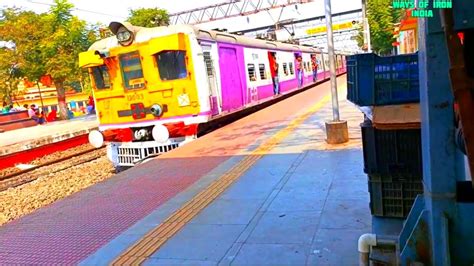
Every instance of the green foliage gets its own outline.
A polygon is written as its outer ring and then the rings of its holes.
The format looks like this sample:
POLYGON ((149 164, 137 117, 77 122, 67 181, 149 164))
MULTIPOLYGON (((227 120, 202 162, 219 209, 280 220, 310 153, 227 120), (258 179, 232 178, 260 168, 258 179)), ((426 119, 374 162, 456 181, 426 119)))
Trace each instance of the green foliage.
MULTIPOLYGON (((375 53, 383 55, 390 54, 393 48, 392 44, 395 40, 393 36, 394 24, 399 22, 401 17, 402 11, 401 9, 395 9, 391 8, 392 0, 368 0, 367 5, 367 14, 370 30, 371 48, 375 53)), ((359 34, 356 38, 360 47, 363 47, 363 30, 361 26, 359 29, 359 34)))
POLYGON ((14 49, 8 49, 6 48, 0 49, 0 92, 4 97, 9 98, 15 91, 19 82, 19 78, 23 76, 41 76, 44 72, 44 67, 38 63, 32 65, 28 63, 31 59, 35 60, 38 55, 37 51, 39 48, 35 46, 40 38, 40 32, 37 27, 37 21, 41 18, 34 12, 23 11, 17 8, 8 8, 0 11, 0 35, 3 41, 12 41, 15 45, 14 49))
POLYGON ((53 80, 68 81, 78 80, 80 76, 80 69, 77 62, 79 53, 86 50, 97 38, 90 29, 86 27, 86 23, 71 14, 72 5, 65 0, 55 0, 56 5, 51 7, 50 14, 45 16, 45 22, 50 26, 46 28, 46 35, 41 44, 47 59, 44 63, 48 74, 52 76, 53 80))
POLYGON ((96 26, 89 26, 83 21, 72 15, 71 11, 74 6, 66 0, 54 0, 55 5, 52 6, 49 13, 37 14, 33 12, 24 11, 15 8, 11 8, 0 11, 0 34, 3 40, 11 40, 16 44, 16 48, 14 52, 16 58, 8 57, 10 59, 0 60, 0 80, 5 77, 1 75, 8 64, 2 61, 10 61, 20 66, 21 71, 25 77, 32 81, 37 81, 42 75, 51 75, 58 92, 58 99, 61 105, 65 106, 64 99, 64 83, 79 82, 84 79, 81 70, 78 66, 78 54, 83 51, 87 50, 90 45, 98 39, 96 26))
POLYGON ((15 62, 17 62, 17 55, 13 49, 0 49, 0 100, 8 102, 11 102, 11 95, 14 94, 18 84, 21 73, 15 62))
POLYGON ((164 26, 169 25, 169 16, 167 11, 163 9, 155 8, 138 8, 140 9, 130 10, 129 16, 126 20, 132 24, 132 25, 144 27, 151 27, 164 26))
POLYGON ((364 45, 364 38, 363 23, 360 23, 356 25, 355 28, 357 31, 357 35, 355 36, 355 40, 356 40, 359 47, 365 50, 364 45))

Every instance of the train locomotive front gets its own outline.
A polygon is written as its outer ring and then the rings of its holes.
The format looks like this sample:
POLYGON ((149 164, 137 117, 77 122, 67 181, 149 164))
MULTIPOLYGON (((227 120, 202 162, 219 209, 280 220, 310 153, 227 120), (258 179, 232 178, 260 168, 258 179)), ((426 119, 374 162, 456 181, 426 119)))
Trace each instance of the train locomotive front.
MULTIPOLYGON (((316 48, 240 36, 183 25, 149 28, 134 27, 128 23, 111 22, 110 27, 115 36, 101 40, 92 45, 88 51, 80 54, 79 61, 81 67, 88 69, 92 81, 100 130, 89 133, 89 140, 95 147, 101 147, 107 142, 109 159, 117 166, 132 166, 152 155, 162 154, 196 138, 198 131, 198 126, 211 123, 218 124, 220 119, 225 119, 231 114, 261 105, 279 96, 301 90, 329 77, 328 56, 316 48), (279 77, 275 84, 274 75, 279 77), (320 65, 316 69, 311 65, 320 65)), ((338 75, 345 72, 345 57, 336 54, 338 75)))
POLYGON ((111 22, 110 27, 115 36, 98 41, 91 46, 88 51, 80 54, 79 59, 80 67, 87 68, 91 77, 100 130, 89 133, 89 142, 96 147, 100 147, 107 143, 107 155, 116 167, 132 166, 151 155, 155 155, 174 149, 196 137, 198 124, 208 122, 210 109, 205 81, 201 79, 203 75, 195 69, 205 70, 203 60, 196 60, 195 48, 198 44, 192 28, 184 26, 149 28, 136 27, 128 23, 111 22))

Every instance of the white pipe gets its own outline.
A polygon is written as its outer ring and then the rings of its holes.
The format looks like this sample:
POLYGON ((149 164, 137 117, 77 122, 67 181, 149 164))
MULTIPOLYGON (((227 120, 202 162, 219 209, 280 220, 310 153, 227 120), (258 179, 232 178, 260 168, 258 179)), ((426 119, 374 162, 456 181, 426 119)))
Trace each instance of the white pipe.
POLYGON ((369 264, 369 259, 370 247, 372 246, 376 246, 377 244, 377 239, 375 234, 365 234, 361 235, 358 241, 358 250, 360 254, 359 265, 362 266, 368 266, 369 264))

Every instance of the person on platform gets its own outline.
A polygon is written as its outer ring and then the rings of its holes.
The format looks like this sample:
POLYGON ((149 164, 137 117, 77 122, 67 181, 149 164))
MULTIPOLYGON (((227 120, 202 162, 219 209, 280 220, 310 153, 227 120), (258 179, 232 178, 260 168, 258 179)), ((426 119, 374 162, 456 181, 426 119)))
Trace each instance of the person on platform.
POLYGON ((26 104, 22 105, 24 106, 13 107, 13 106, 12 104, 12 109, 10 109, 10 112, 17 112, 24 111, 28 111, 28 105, 26 104))
POLYGON ((313 82, 316 82, 317 80, 317 73, 318 65, 317 60, 315 55, 312 55, 311 58, 312 67, 313 75, 313 82))
POLYGON ((89 96, 89 99, 87 109, 88 114, 95 114, 95 104, 94 100, 92 96, 89 96))
POLYGON ((276 96, 280 95, 279 76, 278 78, 279 65, 276 59, 276 58, 275 54, 272 55, 273 58, 273 62, 271 66, 271 77, 272 75, 273 86, 274 96, 276 96))
POLYGON ((38 110, 37 109, 35 104, 32 104, 29 109, 28 112, 30 118, 35 121, 40 125, 44 123, 44 117, 40 117, 40 114, 38 110))
POLYGON ((57 112, 54 108, 48 115, 46 119, 48 122, 52 122, 56 120, 57 116, 57 112))
POLYGON ((37 117, 36 112, 36 108, 35 104, 32 104, 28 110, 28 114, 30 118, 34 119, 37 117), (34 116, 35 118, 33 118, 34 116))
POLYGON ((74 118, 74 114, 68 107, 67 110, 67 115, 68 119, 73 119, 74 118))
POLYGON ((38 117, 40 121, 39 124, 43 124, 47 123, 46 116, 44 112, 45 111, 40 110, 42 111, 38 111, 38 117))
POLYGON ((298 88, 302 88, 303 82, 303 70, 302 59, 301 55, 298 55, 297 57, 296 64, 296 68, 298 84, 298 88))
POLYGON ((3 107, 1 111, 1 113, 9 113, 11 108, 12 108, 12 105, 9 105, 5 102, 3 102, 3 107))

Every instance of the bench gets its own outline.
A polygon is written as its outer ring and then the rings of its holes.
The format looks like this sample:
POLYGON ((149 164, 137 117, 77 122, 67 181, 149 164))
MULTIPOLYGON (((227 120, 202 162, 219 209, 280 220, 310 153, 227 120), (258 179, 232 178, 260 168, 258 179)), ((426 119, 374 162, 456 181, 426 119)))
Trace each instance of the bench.
POLYGON ((29 127, 37 125, 37 123, 29 117, 28 112, 29 111, 18 111, 20 112, 15 112, 3 114, 0 114, 0 133, 21 128, 29 127))

